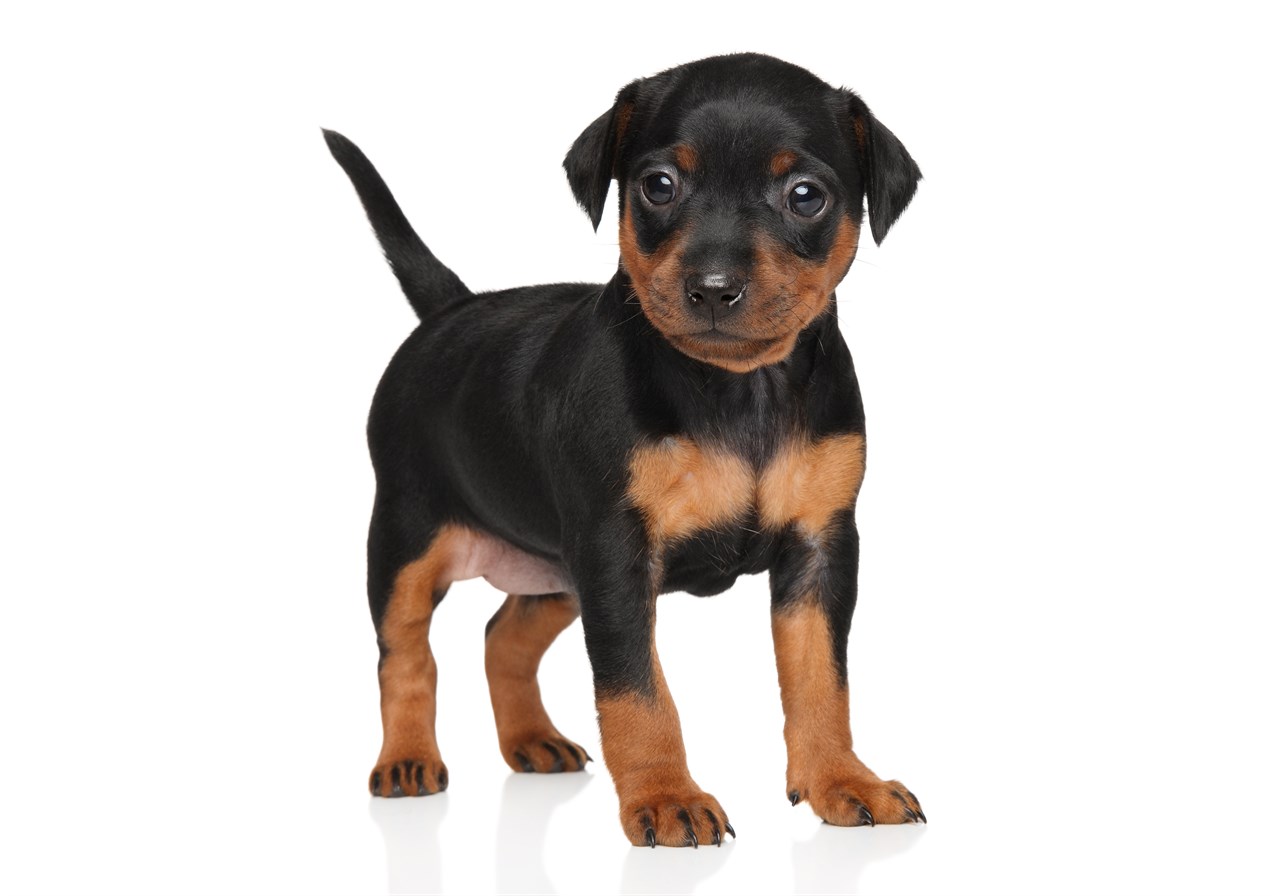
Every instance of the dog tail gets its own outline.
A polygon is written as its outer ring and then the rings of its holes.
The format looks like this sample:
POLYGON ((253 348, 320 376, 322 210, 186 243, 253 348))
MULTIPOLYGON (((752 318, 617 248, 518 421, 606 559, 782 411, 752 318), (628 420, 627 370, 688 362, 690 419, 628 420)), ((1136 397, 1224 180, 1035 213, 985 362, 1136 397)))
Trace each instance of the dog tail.
POLYGON ((386 258, 412 307, 420 319, 426 319, 429 313, 452 300, 473 295, 455 273, 439 261, 416 234, 382 178, 369 160, 355 144, 337 132, 323 129, 324 138, 333 156, 350 178, 363 205, 386 258))

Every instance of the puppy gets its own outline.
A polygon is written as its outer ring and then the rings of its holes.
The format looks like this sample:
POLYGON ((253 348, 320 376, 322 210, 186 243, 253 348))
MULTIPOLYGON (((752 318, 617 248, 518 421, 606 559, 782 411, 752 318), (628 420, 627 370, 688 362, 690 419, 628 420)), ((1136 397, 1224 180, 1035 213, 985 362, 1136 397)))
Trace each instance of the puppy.
POLYGON ((474 294, 418 238, 373 166, 349 140, 326 130, 328 147, 352 180, 394 273, 422 322, 393 357, 373 400, 367 431, 377 485, 368 543, 368 595, 379 646, 383 748, 368 782, 374 796, 434 795, 449 783, 435 735, 436 665, 427 639, 433 611, 454 581, 480 576, 509 595, 486 629, 486 668, 502 756, 515 772, 581 771, 590 757, 556 728, 543 708, 536 679, 540 658, 555 637, 580 615, 593 674, 604 758, 616 784, 624 833, 636 846, 719 844, 733 829, 719 801, 698 786, 687 767, 679 720, 654 647, 655 600, 661 592, 721 593, 741 575, 768 571, 787 754, 786 792, 792 804, 805 800, 828 823, 849 826, 925 821, 918 801, 902 784, 877 777, 851 750, 846 646, 856 594, 858 543, 853 511, 865 468, 864 413, 853 365, 837 325, 834 292, 855 259, 865 210, 877 244, 909 203, 921 174, 905 148, 857 96, 776 58, 746 54, 702 59, 631 83, 575 141, 564 162, 573 195, 598 228, 611 180, 618 181, 621 261, 605 285, 557 284, 474 294))

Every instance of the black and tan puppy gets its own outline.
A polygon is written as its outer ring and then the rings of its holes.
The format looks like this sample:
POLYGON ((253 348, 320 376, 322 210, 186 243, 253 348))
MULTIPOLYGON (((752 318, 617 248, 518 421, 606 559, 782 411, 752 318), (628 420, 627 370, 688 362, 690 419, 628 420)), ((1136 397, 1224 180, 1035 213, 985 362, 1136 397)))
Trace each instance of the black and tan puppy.
POLYGON ((326 131, 329 148, 353 181, 395 274, 422 322, 396 353, 376 392, 367 429, 378 486, 368 544, 368 595, 377 633, 384 742, 369 784, 375 796, 428 795, 448 786, 434 730, 436 667, 427 639, 432 613, 453 581, 482 576, 509 595, 487 628, 486 665, 502 756, 516 772, 581 770, 589 757, 554 727, 540 700, 535 670, 551 641, 581 613, 593 675, 605 760, 617 786, 625 835, 637 846, 714 844, 734 832, 720 803, 696 784, 687 766, 678 717, 654 647, 656 597, 663 592, 720 593, 743 574, 768 571, 788 758, 786 793, 834 825, 923 822, 919 802, 904 786, 873 774, 851 750, 846 654, 859 560, 854 508, 865 466, 864 415, 853 364, 837 325, 833 291, 848 271, 858 246, 865 198, 872 234, 878 243, 911 199, 921 173, 901 143, 852 92, 834 89, 801 68, 761 55, 735 55, 700 60, 629 84, 575 142, 564 161, 572 191, 598 226, 611 180, 619 182, 621 265, 607 285, 554 284, 475 295, 422 244, 369 161, 345 137, 326 131))

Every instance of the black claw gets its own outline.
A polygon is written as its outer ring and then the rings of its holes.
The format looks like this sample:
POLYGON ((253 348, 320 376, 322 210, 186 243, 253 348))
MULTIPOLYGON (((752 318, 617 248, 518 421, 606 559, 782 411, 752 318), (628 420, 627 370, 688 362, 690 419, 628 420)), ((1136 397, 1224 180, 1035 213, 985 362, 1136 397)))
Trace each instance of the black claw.
POLYGON ((733 828, 731 824, 726 819, 725 824, 725 829, 729 835, 733 836, 736 841, 736 833, 733 828))
POLYGON ((579 771, 585 767, 585 760, 574 745, 566 742, 565 747, 571 755, 579 771))
POLYGON ((904 796, 896 790, 890 790, 891 795, 900 802, 908 819, 914 823, 918 820, 916 811, 904 796))
POLYGON ((440 791, 447 789, 449 780, 447 770, 442 769, 437 776, 437 782, 440 791))
POLYGON ((859 819, 859 823, 853 826, 874 826, 875 822, 874 818, 865 804, 855 797, 851 796, 845 797, 857 810, 859 819))
POLYGON ((424 779, 425 767, 421 764, 416 764, 414 771, 414 779, 417 785, 417 796, 428 795, 424 779))
POLYGON ((647 815, 642 818, 642 823, 645 828, 645 838, 647 845, 651 848, 656 848, 656 833, 653 827, 652 818, 647 815))
POLYGON ((381 785, 381 771, 376 771, 372 773, 369 785, 370 792, 374 795, 380 795, 381 785))
POLYGON ((907 789, 906 794, 912 802, 908 802, 898 791, 891 791, 894 797, 898 799, 904 806, 906 811, 913 821, 917 821, 927 823, 927 820, 920 806, 918 798, 907 789))
POLYGON ((515 757, 516 761, 520 764, 523 771, 526 772, 534 772, 535 770, 528 758, 522 752, 516 752, 515 757))
POLYGON ((719 823, 714 813, 709 809, 703 809, 712 827, 712 839, 711 841, 713 845, 720 846, 722 841, 719 823))
POLYGON ((587 762, 593 762, 594 760, 592 756, 588 753, 587 754, 584 748, 584 753, 587 762))
POLYGON ((399 765, 394 765, 391 770, 391 797, 404 797, 404 792, 401 780, 401 769, 399 765))
POLYGON ((698 845, 698 839, 692 823, 692 820, 687 810, 681 808, 677 814, 677 818, 683 823, 686 833, 686 842, 690 844, 696 849, 698 845))
POLYGON ((793 806, 797 805, 800 799, 800 795, 798 790, 792 790, 788 795, 790 802, 793 806))
POLYGON ((554 773, 563 771, 565 767, 563 757, 559 750, 552 744, 545 741, 540 745, 552 755, 554 761, 550 771, 554 773))

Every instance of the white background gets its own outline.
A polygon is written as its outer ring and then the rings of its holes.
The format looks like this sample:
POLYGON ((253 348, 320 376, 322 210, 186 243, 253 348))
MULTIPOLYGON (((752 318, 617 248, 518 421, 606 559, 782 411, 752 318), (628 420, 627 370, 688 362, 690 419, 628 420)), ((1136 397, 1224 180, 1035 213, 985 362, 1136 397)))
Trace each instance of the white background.
MULTIPOLYGON (((840 3, 482 7, 304 4, 9 5, 0 22, 0 247, 2 416, 0 619, 0 889, 10 892, 655 892, 1072 893, 1276 892, 1277 365, 1275 44, 1261 6, 840 3), (610 276, 617 254, 612 201, 598 236, 574 205, 559 166, 565 149, 627 80, 707 54, 747 49, 779 54, 861 94, 918 159, 927 180, 882 249, 867 241, 838 296, 868 409, 870 467, 859 510, 864 562, 850 655, 855 743, 876 771, 901 778, 923 799, 928 827, 834 830, 785 800, 781 720, 762 577, 709 601, 671 595, 660 605, 660 649, 683 720, 694 777, 723 802, 741 838, 720 850, 636 850, 624 842, 606 770, 540 779, 509 774, 498 753, 482 673, 482 628, 499 597, 477 582, 456 587, 436 617, 441 739, 452 787, 433 799, 371 802, 363 787, 380 742, 373 635, 364 598, 363 541, 373 484, 362 439, 367 403, 385 362, 415 323, 318 128, 341 129, 376 162, 427 243, 475 289, 610 276)), ((579 624, 548 653, 542 687, 557 725, 600 756, 579 624)))

